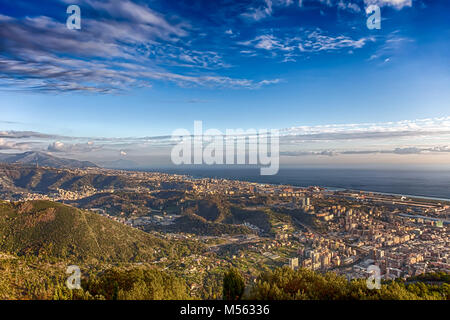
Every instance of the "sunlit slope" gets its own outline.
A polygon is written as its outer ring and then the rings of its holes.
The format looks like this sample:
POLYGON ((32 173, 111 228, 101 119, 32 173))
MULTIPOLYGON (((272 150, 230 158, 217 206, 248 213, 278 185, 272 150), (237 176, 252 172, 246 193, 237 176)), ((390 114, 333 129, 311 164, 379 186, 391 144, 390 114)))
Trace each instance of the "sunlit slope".
POLYGON ((42 255, 60 257, 69 257, 81 260, 114 261, 149 261, 169 250, 168 243, 139 230, 124 225, 94 213, 61 204, 48 201, 28 201, 15 204, 0 201, 0 251, 16 253, 21 255, 25 254, 42 255))

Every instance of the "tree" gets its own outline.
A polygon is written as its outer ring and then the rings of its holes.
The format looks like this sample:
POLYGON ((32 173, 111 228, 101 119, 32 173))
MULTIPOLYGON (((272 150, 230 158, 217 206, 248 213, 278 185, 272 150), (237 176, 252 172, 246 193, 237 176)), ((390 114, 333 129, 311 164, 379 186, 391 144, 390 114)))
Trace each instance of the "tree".
POLYGON ((223 300, 240 300, 244 292, 245 286, 245 282, 241 274, 235 269, 231 268, 225 274, 223 280, 223 300))
POLYGON ((344 277, 330 272, 324 274, 301 268, 295 271, 289 268, 283 267, 262 273, 249 291, 243 298, 254 300, 370 300, 420 300, 424 299, 429 300, 439 299, 446 300, 449 296, 449 285, 445 283, 441 285, 428 284, 424 282, 416 282, 409 284, 401 279, 383 282, 380 290, 371 290, 367 287, 365 279, 357 279, 349 281, 344 277))

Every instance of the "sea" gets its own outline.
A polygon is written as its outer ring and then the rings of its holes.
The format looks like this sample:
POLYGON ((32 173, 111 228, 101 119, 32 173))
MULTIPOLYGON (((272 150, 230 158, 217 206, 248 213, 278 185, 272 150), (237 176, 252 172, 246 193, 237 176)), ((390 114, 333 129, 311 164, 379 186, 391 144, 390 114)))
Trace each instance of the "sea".
POLYGON ((450 201, 450 169, 441 170, 427 169, 364 169, 320 168, 280 168, 278 174, 270 176, 261 176, 258 168, 217 168, 211 167, 191 168, 187 167, 181 168, 162 168, 146 171, 157 171, 178 174, 184 174, 199 178, 219 178, 273 184, 291 185, 300 187, 317 186, 337 190, 359 190, 418 197, 437 199, 450 201))

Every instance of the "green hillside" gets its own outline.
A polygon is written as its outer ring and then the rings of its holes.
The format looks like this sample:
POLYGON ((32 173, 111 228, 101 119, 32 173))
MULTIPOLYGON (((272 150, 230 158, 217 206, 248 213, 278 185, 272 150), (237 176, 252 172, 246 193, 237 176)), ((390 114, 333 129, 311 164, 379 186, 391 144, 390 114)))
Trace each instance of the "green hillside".
POLYGON ((0 201, 0 289, 0 299, 186 299, 190 297, 185 281, 170 271, 163 270, 156 262, 163 261, 175 262, 184 256, 203 253, 206 249, 200 244, 187 240, 166 240, 122 224, 92 212, 49 201, 30 201, 13 203, 0 201), (68 290, 64 282, 67 278, 66 267, 72 264, 78 265, 82 271, 82 290, 68 290))
POLYGON ((155 230, 165 232, 185 232, 194 234, 198 235, 219 236, 223 234, 237 235, 246 234, 251 234, 252 232, 249 228, 242 226, 232 225, 208 221, 202 217, 190 212, 186 212, 183 216, 175 220, 174 224, 168 226, 148 225, 143 228, 149 230, 155 230))
POLYGON ((0 300, 65 300, 118 299, 123 300, 136 299, 140 300, 181 299, 191 299, 185 280, 178 277, 170 272, 162 270, 150 264, 124 264, 112 267, 108 264, 97 265, 96 266, 81 264, 79 266, 82 271, 81 290, 71 290, 67 288, 66 283, 67 276, 66 269, 70 262, 62 259, 51 259, 41 258, 29 255, 23 256, 18 256, 0 253, 0 300))
POLYGON ((61 204, 48 201, 28 201, 26 202, 14 203, 0 202, 0 251, 24 255, 30 254, 42 256, 67 257, 85 261, 125 261, 129 262, 150 261, 160 257, 165 256, 172 252, 171 247, 167 241, 155 237, 144 232, 124 225, 96 214, 61 204))

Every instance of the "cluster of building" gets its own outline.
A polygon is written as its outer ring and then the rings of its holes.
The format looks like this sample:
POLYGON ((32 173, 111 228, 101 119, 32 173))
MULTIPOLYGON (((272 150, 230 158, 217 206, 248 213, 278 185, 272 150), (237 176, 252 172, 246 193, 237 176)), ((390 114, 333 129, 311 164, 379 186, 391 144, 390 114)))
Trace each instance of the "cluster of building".
POLYGON ((309 268, 315 270, 327 270, 333 268, 351 264, 358 259, 357 250, 346 244, 341 240, 336 240, 314 235, 311 233, 306 233, 299 236, 299 240, 302 245, 297 251, 298 259, 300 259, 300 267, 309 268))
POLYGON ((424 215, 401 214, 405 210, 403 202, 400 207, 389 202, 388 206, 370 201, 363 204, 349 204, 353 207, 341 205, 325 206, 316 203, 316 209, 312 214, 325 225, 327 231, 323 238, 307 239, 312 235, 305 234, 301 240, 305 246, 299 249, 298 253, 299 265, 316 270, 334 270, 351 278, 366 277, 368 265, 376 265, 380 268, 382 276, 388 279, 418 275, 427 272, 435 272, 439 271, 450 272, 450 240, 447 220, 444 220, 447 208, 443 206, 444 210, 432 210, 440 213, 441 219, 431 218, 425 215, 430 208, 430 204, 423 206, 423 211, 418 211, 416 207, 413 211, 424 215))

